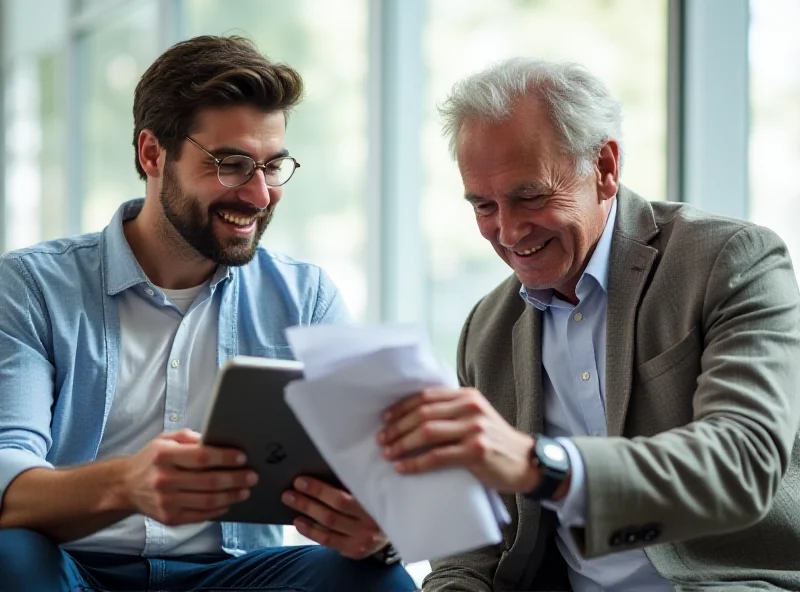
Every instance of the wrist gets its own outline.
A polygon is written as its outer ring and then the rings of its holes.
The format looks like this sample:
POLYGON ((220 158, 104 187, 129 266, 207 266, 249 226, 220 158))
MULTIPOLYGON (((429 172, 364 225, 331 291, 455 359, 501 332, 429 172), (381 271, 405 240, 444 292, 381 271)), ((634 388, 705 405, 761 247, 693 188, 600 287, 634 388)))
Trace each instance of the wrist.
POLYGON ((535 441, 533 437, 528 436, 528 444, 525 449, 525 468, 517 492, 525 494, 538 488, 541 480, 541 475, 539 467, 532 461, 534 453, 535 441))
POLYGON ((110 511, 135 511, 136 509, 129 493, 128 481, 129 467, 129 457, 124 457, 113 459, 106 462, 107 480, 104 494, 101 500, 102 509, 110 511))
POLYGON ((569 471, 564 479, 552 497, 551 500, 555 502, 559 502, 563 500, 567 495, 569 491, 571 482, 571 471, 569 471))
POLYGON ((554 439, 541 435, 533 435, 534 445, 529 452, 530 464, 537 476, 534 486, 524 492, 525 496, 535 501, 559 501, 564 498, 569 490, 571 471, 569 456, 564 446, 554 439))

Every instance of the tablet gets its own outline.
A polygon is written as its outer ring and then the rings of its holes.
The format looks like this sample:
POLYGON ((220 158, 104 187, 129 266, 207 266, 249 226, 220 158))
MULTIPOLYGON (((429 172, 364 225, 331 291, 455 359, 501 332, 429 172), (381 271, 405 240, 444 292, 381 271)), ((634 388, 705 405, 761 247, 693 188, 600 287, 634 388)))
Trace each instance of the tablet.
POLYGON ((281 501, 281 494, 292 488, 293 479, 302 475, 314 477, 341 488, 341 483, 308 436, 284 398, 284 389, 289 382, 303 377, 301 362, 252 357, 236 356, 227 361, 218 372, 202 433, 202 442, 208 445, 241 449, 247 455, 249 467, 258 472, 259 480, 248 499, 232 505, 218 521, 272 524, 291 524, 299 514, 281 501))

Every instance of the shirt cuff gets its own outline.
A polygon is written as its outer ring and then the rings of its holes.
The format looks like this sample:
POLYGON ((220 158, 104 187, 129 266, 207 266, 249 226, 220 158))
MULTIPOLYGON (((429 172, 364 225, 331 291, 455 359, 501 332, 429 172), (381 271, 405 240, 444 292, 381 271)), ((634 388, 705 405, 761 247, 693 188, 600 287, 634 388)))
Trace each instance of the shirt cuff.
POLYGON ((570 438, 559 437, 554 439, 566 449, 570 462, 570 485, 566 496, 557 502, 549 500, 542 501, 542 506, 556 513, 562 526, 569 527, 585 527, 586 507, 585 470, 581 454, 570 438))

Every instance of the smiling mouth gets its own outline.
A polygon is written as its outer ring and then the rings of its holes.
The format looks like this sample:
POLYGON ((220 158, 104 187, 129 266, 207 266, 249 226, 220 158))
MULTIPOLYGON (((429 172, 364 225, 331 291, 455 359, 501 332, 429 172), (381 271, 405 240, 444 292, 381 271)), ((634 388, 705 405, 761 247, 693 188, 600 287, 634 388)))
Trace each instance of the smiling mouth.
POLYGON ((255 215, 243 216, 245 215, 236 215, 221 211, 217 211, 216 214, 226 222, 240 228, 246 228, 252 225, 259 216, 255 215))
POLYGON ((538 246, 534 247, 530 249, 520 251, 518 250, 513 250, 514 254, 521 257, 529 257, 539 252, 545 248, 549 243, 553 239, 549 239, 538 246))

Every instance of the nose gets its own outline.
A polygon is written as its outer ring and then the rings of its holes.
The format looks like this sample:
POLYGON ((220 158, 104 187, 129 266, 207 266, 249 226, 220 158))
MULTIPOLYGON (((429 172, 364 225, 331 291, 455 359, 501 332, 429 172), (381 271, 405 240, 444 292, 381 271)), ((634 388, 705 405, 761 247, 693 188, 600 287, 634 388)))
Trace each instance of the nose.
POLYGON ((531 224, 511 208, 504 204, 498 207, 497 216, 497 241, 504 247, 509 249, 514 247, 525 237, 531 232, 531 224))
POLYGON ((265 176, 262 171, 256 170, 252 177, 245 183, 238 188, 238 198, 260 209, 265 209, 270 203, 279 199, 281 190, 280 188, 271 187, 267 185, 265 176))

